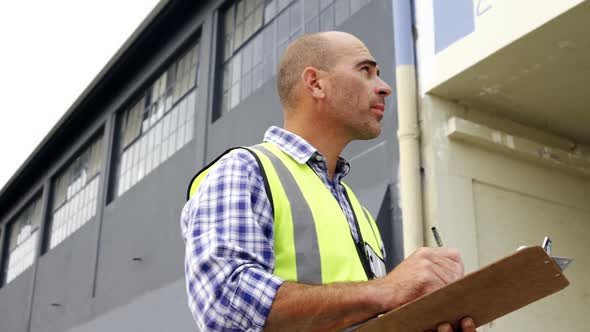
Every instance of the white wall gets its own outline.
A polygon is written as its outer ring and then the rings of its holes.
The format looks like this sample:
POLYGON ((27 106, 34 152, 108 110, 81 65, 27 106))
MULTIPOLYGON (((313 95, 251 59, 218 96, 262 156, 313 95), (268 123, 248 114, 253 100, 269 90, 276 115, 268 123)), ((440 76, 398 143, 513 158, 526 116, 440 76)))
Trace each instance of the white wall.
POLYGON ((424 167, 425 229, 427 243, 434 244, 429 232, 431 225, 439 227, 447 245, 459 248, 465 261, 467 271, 471 271, 511 253, 520 245, 539 245, 545 235, 550 235, 554 243, 554 255, 571 257, 576 260, 565 273, 572 284, 564 290, 496 321, 482 331, 568 331, 583 330, 582 325, 590 314, 590 247, 588 240, 590 233, 590 176, 563 168, 550 167, 541 159, 522 159, 517 153, 503 152, 447 137, 448 120, 454 116, 553 148, 561 148, 564 140, 559 137, 509 121, 494 115, 493 110, 476 110, 433 96, 425 96, 421 101, 422 161, 424 167))

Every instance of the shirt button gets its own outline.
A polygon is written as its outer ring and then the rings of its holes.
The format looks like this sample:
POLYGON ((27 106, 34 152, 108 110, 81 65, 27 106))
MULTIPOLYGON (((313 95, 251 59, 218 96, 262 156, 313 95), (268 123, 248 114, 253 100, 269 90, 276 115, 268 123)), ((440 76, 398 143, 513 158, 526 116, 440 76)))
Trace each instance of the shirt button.
POLYGON ((315 157, 316 161, 320 162, 323 161, 324 161, 324 159, 321 155, 317 154, 315 157))

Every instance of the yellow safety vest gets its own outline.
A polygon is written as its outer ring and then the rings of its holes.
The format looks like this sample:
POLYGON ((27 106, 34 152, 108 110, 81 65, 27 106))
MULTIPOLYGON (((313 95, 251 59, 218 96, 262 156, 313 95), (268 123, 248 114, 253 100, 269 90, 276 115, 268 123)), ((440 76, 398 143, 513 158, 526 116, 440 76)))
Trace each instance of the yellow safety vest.
MULTIPOLYGON (((275 264, 274 274, 287 281, 315 284, 327 284, 337 282, 363 281, 385 275, 383 244, 376 223, 365 208, 363 208, 349 187, 343 183, 350 204, 355 216, 359 241, 355 242, 345 215, 337 201, 320 178, 309 165, 299 163, 276 146, 270 143, 262 143, 245 149, 251 152, 258 163, 273 210, 274 220, 274 242, 275 264)), ((212 166, 224 155, 232 152, 235 148, 227 151, 197 174, 189 184, 188 199, 194 194, 212 166)))

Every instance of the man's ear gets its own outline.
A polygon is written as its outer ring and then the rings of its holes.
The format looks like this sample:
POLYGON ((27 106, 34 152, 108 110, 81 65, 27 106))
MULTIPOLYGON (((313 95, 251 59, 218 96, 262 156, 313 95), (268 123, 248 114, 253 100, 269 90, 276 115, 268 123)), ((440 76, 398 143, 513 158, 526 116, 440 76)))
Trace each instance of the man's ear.
POLYGON ((324 87, 325 81, 321 77, 321 71, 315 68, 311 67, 306 67, 302 74, 302 78, 304 89, 312 98, 319 99, 323 99, 325 96, 325 85, 324 87))

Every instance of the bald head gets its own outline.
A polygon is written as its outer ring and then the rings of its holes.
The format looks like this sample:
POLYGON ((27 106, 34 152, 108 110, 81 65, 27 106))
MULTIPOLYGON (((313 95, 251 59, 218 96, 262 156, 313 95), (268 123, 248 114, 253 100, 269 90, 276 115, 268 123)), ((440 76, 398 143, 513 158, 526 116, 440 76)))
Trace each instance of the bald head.
POLYGON ((308 67, 313 67, 320 70, 329 70, 331 65, 335 62, 336 57, 330 42, 329 33, 322 32, 304 35, 293 42, 288 46, 281 58, 279 65, 277 86, 280 99, 284 107, 289 108, 294 108, 296 104, 296 97, 294 91, 297 84, 301 79, 302 72, 308 67))

